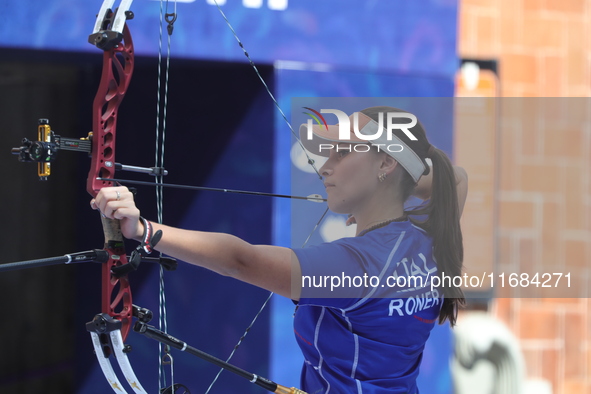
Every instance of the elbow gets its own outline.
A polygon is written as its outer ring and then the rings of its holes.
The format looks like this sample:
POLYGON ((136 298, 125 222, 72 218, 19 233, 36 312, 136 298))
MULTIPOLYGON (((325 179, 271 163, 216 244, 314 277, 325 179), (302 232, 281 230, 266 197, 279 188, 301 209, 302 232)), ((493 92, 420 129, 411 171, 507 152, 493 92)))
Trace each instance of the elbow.
POLYGON ((240 280, 244 280, 244 279, 252 269, 252 262, 257 260, 253 257, 252 245, 249 244, 238 238, 232 237, 225 250, 219 258, 216 272, 224 276, 240 280))
POLYGON ((459 185, 463 183, 467 185, 468 177, 466 170, 462 167, 456 166, 454 166, 454 170, 457 183, 457 185, 459 185))
POLYGON ((468 190, 468 176, 466 171, 461 167, 456 167, 455 171, 457 182, 457 193, 458 201, 459 215, 461 218, 467 198, 468 190))

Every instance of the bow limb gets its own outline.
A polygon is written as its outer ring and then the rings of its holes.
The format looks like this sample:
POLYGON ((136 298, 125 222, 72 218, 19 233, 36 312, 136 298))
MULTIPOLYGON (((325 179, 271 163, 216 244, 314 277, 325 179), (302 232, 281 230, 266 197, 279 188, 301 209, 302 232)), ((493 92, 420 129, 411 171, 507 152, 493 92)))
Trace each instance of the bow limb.
MULTIPOLYGON (((113 177, 115 172, 115 156, 116 128, 118 109, 130 83, 134 65, 134 55, 133 44, 128 27, 124 25, 122 33, 123 40, 119 43, 104 51, 102 75, 98 90, 93 103, 93 126, 91 164, 87 180, 87 190, 94 198, 102 187, 111 186, 112 182, 98 180, 99 177, 113 177)), ((124 341, 130 331, 132 320, 132 296, 127 275, 116 277, 112 274, 112 268, 123 265, 128 263, 124 247, 119 221, 101 217, 105 239, 105 249, 108 253, 110 259, 102 265, 102 282, 101 311, 122 322, 121 332, 124 341)), ((98 45, 96 37, 93 42, 98 45)))

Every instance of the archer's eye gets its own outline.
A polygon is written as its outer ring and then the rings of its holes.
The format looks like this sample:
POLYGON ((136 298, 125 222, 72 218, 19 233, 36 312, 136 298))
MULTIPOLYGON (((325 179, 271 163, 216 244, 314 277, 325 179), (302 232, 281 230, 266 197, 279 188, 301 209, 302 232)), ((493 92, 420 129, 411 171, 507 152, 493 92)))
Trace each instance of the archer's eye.
POLYGON ((339 144, 334 148, 337 158, 342 158, 351 153, 352 145, 348 144, 339 144))

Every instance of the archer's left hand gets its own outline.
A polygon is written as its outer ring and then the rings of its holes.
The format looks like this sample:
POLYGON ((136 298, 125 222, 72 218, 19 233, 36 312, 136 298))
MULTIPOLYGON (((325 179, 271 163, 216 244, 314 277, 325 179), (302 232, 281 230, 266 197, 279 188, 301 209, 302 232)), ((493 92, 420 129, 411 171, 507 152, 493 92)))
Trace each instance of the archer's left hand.
POLYGON ((125 187, 120 186, 116 187, 106 187, 101 189, 94 200, 93 198, 90 203, 92 209, 99 210, 104 217, 111 219, 120 220, 121 229, 123 236, 129 239, 141 239, 143 232, 143 227, 139 221, 140 212, 135 203, 133 194, 125 187))

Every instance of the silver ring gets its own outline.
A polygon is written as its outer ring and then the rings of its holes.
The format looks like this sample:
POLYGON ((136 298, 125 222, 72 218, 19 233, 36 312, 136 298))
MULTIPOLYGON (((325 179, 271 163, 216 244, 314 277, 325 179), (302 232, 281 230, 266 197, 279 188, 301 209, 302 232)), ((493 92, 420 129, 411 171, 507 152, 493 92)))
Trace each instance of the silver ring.
POLYGON ((120 192, 118 191, 116 191, 117 198, 116 199, 118 202, 120 199, 120 192))

